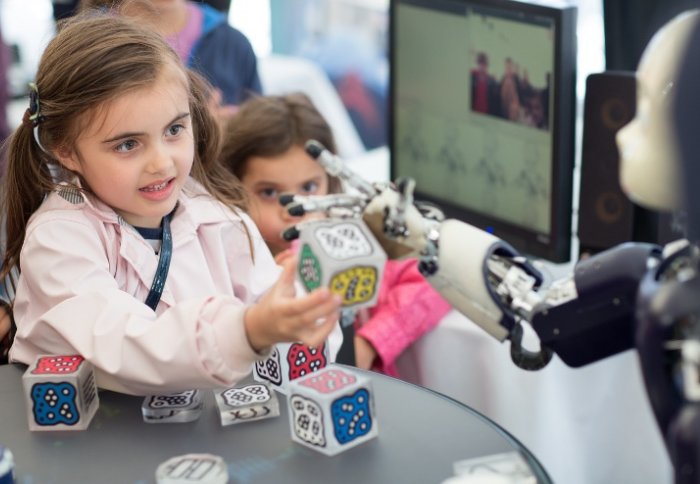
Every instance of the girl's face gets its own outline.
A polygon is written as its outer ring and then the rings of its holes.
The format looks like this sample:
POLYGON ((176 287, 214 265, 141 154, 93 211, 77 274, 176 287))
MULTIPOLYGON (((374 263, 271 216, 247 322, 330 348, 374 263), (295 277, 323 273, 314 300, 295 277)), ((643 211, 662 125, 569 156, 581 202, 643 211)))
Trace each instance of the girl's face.
POLYGON ((60 161, 68 168, 80 174, 94 194, 111 207, 132 226, 156 228, 160 225, 162 217, 173 210, 182 187, 188 178, 194 157, 194 142, 189 107, 187 80, 181 70, 166 66, 153 86, 126 93, 103 106, 92 123, 77 140, 73 151, 56 153, 60 161))
POLYGON ((290 246, 290 242, 284 240, 281 235, 284 230, 314 215, 303 217, 291 217, 277 199, 285 192, 300 195, 328 195, 328 178, 324 169, 299 146, 293 146, 286 152, 278 156, 268 158, 262 157, 252 157, 247 160, 245 172, 242 178, 242 182, 251 195, 250 214, 274 256, 290 246))

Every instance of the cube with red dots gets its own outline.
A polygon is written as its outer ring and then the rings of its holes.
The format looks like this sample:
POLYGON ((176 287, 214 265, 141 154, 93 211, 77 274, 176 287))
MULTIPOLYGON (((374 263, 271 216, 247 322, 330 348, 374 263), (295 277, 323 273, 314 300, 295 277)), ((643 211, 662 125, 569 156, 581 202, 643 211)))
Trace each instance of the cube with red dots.
POLYGON ((253 366, 253 375, 255 380, 268 383, 274 389, 286 395, 289 382, 325 368, 329 361, 329 357, 326 342, 317 347, 311 347, 298 343, 280 343, 274 347, 267 359, 257 361, 253 366))
POLYGON ((83 430, 87 428, 99 405, 99 400, 93 366, 80 355, 43 355, 37 357, 24 373, 23 380, 25 399, 27 403, 29 428, 33 431, 72 430, 83 430))
POLYGON ((312 449, 327 455, 335 455, 374 438, 378 435, 378 427, 370 378, 365 374, 335 365, 330 365, 322 370, 290 382, 288 389, 288 405, 292 440, 312 449))

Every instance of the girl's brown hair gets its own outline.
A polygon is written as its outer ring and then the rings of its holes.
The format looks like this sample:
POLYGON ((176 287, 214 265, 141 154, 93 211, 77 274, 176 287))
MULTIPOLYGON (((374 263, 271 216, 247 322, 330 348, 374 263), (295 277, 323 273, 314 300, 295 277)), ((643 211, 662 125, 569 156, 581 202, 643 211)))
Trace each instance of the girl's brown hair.
MULTIPOLYGON (((304 93, 294 93, 280 96, 260 96, 251 98, 242 104, 239 110, 225 125, 221 160, 240 180, 245 175, 247 161, 252 157, 273 157, 283 154, 294 146, 304 146, 308 140, 315 139, 332 152, 336 154, 336 146, 330 126, 304 93)), ((338 193, 342 191, 340 180, 329 175, 329 193, 338 193)))
MULTIPOLYGON (((190 112, 195 142, 195 154, 191 176, 204 186, 213 197, 234 209, 246 209, 245 191, 239 181, 219 162, 221 129, 206 103, 210 87, 201 77, 185 69, 176 54, 159 35, 124 17, 87 11, 62 24, 60 30, 44 51, 36 76, 41 121, 38 126, 39 145, 33 135, 33 127, 25 114, 25 121, 18 127, 9 140, 7 173, 4 182, 3 205, 6 226, 7 244, 1 277, 17 266, 28 220, 59 182, 70 182, 77 175, 61 167, 53 152, 73 149, 82 129, 97 117, 106 104, 126 93, 153 85, 164 68, 173 66, 186 72, 190 90, 190 112)), ((83 181, 82 191, 90 191, 83 181)))

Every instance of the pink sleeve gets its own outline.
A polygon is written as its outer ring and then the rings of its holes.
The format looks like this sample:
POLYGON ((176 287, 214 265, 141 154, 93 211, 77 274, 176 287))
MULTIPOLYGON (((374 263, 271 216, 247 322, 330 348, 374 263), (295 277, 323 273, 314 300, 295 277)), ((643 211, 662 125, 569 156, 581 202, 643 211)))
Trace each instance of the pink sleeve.
MULTIPOLYGON (((245 302, 232 295, 199 296, 185 299, 157 314, 136 297, 120 288, 108 265, 103 245, 95 235, 95 227, 80 221, 45 217, 50 223, 38 223, 29 229, 22 251, 22 272, 15 302, 18 332, 10 353, 11 360, 29 364, 39 354, 80 354, 95 366, 98 386, 119 392, 144 395, 187 389, 231 385, 248 375, 252 364, 262 355, 255 352, 248 342, 244 326, 245 302)), ((256 296, 251 293, 245 297, 251 299, 256 296)))
POLYGON ((370 312, 370 319, 357 330, 358 335, 368 340, 378 353, 377 369, 385 373, 392 374, 394 361, 404 350, 426 333, 434 328, 449 311, 451 307, 425 280, 418 270, 416 259, 398 261, 394 260, 387 261, 377 304, 370 312))

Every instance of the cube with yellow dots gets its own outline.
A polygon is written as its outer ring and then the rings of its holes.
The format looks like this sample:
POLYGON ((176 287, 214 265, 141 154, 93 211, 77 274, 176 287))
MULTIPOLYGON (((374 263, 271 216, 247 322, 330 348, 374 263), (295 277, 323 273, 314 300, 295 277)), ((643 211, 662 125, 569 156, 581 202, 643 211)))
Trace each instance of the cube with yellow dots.
POLYGON ((309 292, 319 287, 327 287, 342 298, 342 307, 356 309, 373 306, 376 302, 386 260, 386 254, 365 223, 359 219, 345 219, 329 218, 305 222, 299 225, 300 233, 300 245, 298 269, 298 278, 309 292))

